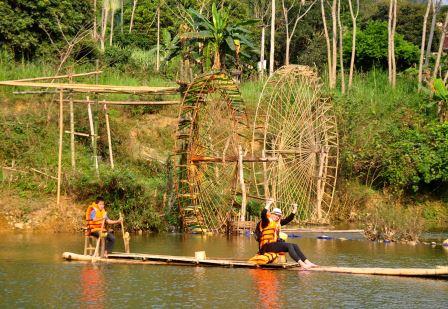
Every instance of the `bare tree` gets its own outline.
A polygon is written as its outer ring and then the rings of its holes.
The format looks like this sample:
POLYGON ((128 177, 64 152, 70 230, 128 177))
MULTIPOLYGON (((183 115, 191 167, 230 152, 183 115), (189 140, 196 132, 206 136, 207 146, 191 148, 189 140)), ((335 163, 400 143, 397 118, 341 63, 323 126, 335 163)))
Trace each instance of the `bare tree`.
POLYGON ((261 21, 261 26, 260 49, 260 63, 259 78, 263 78, 265 71, 264 62, 265 64, 265 48, 266 26, 267 28, 266 22, 266 18, 269 12, 269 8, 268 1, 264 0, 257 0, 259 1, 254 1, 254 13, 255 17, 261 21))
POLYGON ((104 1, 109 1, 110 13, 110 35, 109 44, 111 47, 113 42, 114 26, 114 18, 115 14, 118 9, 120 5, 119 0, 106 0, 104 1))
POLYGON ((430 57, 433 39, 437 18, 438 12, 440 11, 441 5, 442 0, 433 0, 432 3, 432 18, 430 31, 429 35, 428 42, 426 49, 425 66, 428 66, 430 57))
POLYGON ((100 43, 101 49, 103 52, 105 49, 105 43, 107 27, 107 22, 109 11, 109 5, 108 1, 104 1, 103 4, 102 12, 101 27, 100 43))
POLYGON ((276 12, 275 1, 277 0, 271 0, 271 17, 270 46, 270 55, 269 72, 269 76, 273 75, 274 69, 274 62, 275 42, 275 16, 276 12))
POLYGON ((421 90, 423 74, 423 66, 425 49, 426 39, 427 26, 427 22, 429 15, 430 7, 431 9, 432 0, 428 0, 426 11, 424 17, 423 23, 422 34, 421 47, 419 64, 418 79, 418 88, 419 92, 421 90))
POLYGON ((345 91, 345 76, 344 72, 343 53, 343 32, 341 20, 340 16, 342 15, 340 14, 341 8, 341 2, 342 1, 338 0, 337 16, 337 20, 339 29, 339 53, 341 82, 341 91, 344 95, 345 91))
POLYGON ((337 73, 337 16, 336 18, 337 12, 337 0, 333 0, 331 12, 332 22, 332 33, 333 31, 332 40, 332 73, 333 89, 336 85, 337 73))
POLYGON ((298 13, 294 21, 294 24, 290 32, 290 26, 293 21, 289 21, 289 14, 290 10, 296 6, 296 0, 294 0, 290 3, 289 7, 287 7, 284 0, 282 0, 282 9, 285 22, 286 36, 285 60, 285 65, 289 65, 290 59, 290 44, 296 30, 298 23, 309 11, 313 7, 317 0, 315 0, 309 4, 307 8, 303 14, 302 9, 306 4, 305 0, 300 0, 300 8, 298 13))
POLYGON ((349 2, 349 6, 352 22, 353 27, 352 28, 352 47, 351 54, 350 67, 349 76, 348 87, 350 88, 352 85, 353 79, 354 65, 356 50, 356 40, 357 22, 357 18, 359 14, 359 0, 356 0, 356 13, 354 12, 352 4, 352 0, 348 0, 349 2))
POLYGON ((326 42, 327 52, 327 57, 328 75, 330 89, 334 87, 332 77, 332 62, 331 51, 331 47, 328 29, 327 27, 326 18, 325 7, 324 0, 321 0, 321 8, 322 20, 324 29, 324 33, 326 42))
POLYGON ((157 8, 157 40, 156 57, 156 72, 159 72, 160 66, 160 2, 157 8))
POLYGON ((440 62, 443 51, 444 42, 446 38, 448 23, 448 12, 446 12, 445 19, 445 20, 442 27, 442 32, 440 38, 439 46, 436 58, 436 62, 434 67, 433 74, 432 78, 434 79, 438 77, 437 76, 439 72, 440 62))
POLYGON ((96 42, 98 38, 97 35, 97 0, 94 0, 93 5, 93 38, 96 42))
POLYGON ((396 18, 397 4, 397 0, 390 0, 389 10, 388 27, 388 73, 389 81, 392 87, 395 87, 396 79, 396 72, 395 49, 395 40, 396 18))
POLYGON ((133 32, 132 31, 134 18, 135 11, 137 4, 138 0, 134 0, 133 3, 133 7, 132 7, 130 23, 129 29, 129 33, 133 32))

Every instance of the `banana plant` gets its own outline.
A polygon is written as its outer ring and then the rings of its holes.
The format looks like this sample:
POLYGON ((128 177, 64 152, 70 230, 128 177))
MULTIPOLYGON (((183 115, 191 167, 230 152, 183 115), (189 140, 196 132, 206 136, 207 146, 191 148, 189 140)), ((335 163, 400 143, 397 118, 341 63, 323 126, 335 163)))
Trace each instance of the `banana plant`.
POLYGON ((437 102, 437 112, 440 122, 444 122, 448 120, 447 117, 448 111, 448 91, 446 86, 443 80, 441 79, 435 79, 432 86, 433 97, 437 102))
MULTIPOLYGON (((184 33, 183 37, 190 40, 193 44, 197 42, 201 43, 201 50, 207 51, 211 48, 213 56, 213 65, 212 69, 218 70, 222 68, 227 53, 232 52, 237 60, 241 51, 240 46, 244 45, 252 51, 256 50, 250 39, 250 31, 244 27, 257 23, 257 20, 245 20, 234 23, 229 22, 230 16, 227 9, 223 7, 218 10, 215 3, 212 4, 211 20, 197 11, 191 8, 186 11, 190 16, 191 28, 196 31, 184 33)), ((207 53, 202 53, 204 58, 207 53)))

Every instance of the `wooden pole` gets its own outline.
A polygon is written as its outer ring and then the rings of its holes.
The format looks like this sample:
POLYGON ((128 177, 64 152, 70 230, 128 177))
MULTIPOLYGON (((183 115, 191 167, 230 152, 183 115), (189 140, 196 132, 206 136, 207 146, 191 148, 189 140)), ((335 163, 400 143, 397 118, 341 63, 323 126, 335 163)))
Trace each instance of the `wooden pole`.
POLYGON ((129 243, 130 237, 128 232, 125 232, 124 223, 124 217, 121 211, 120 213, 120 219, 122 219, 121 222, 122 235, 124 243, 125 251, 127 253, 131 252, 130 251, 129 243))
MULTIPOLYGON (((94 162, 94 167, 96 171, 97 177, 98 175, 98 161, 96 145, 96 137, 94 128, 93 117, 92 112, 91 105, 89 102, 88 107, 88 114, 90 130, 92 147, 93 148, 94 162)), ((87 97, 87 100, 89 100, 89 97, 87 97)))
POLYGON ((241 210, 241 214, 240 221, 245 221, 246 211, 247 199, 246 192, 246 188, 244 180, 243 159, 243 151, 241 145, 239 145, 238 148, 239 149, 238 164, 239 177, 241 188, 242 197, 241 210))
POLYGON ((108 142, 109 153, 111 168, 114 169, 114 163, 112 146, 111 137, 110 127, 109 118, 107 107, 107 104, 104 104, 104 110, 105 114, 106 126, 108 142))
MULTIPOLYGON (((71 165, 73 170, 75 170, 76 166, 75 153, 75 144, 74 125, 74 113, 73 98, 73 94, 74 93, 70 92, 69 102, 70 116, 70 139, 71 159, 71 165)), ((69 81, 71 84, 73 79, 71 75, 69 78, 69 81)))
POLYGON ((59 96, 60 100, 59 105, 59 145, 58 160, 57 191, 57 205, 60 205, 61 182, 62 170, 62 160, 63 140, 63 136, 64 132, 63 125, 63 90, 60 90, 59 96))

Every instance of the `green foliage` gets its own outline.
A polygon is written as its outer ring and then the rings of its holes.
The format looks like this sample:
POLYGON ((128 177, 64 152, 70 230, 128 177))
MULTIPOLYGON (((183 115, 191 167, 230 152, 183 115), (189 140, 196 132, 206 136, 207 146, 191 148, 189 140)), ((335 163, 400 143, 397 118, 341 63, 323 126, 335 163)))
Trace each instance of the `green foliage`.
POLYGON ((31 57, 36 53, 49 48, 50 42, 50 38, 56 44, 63 41, 62 31, 69 38, 75 35, 76 33, 90 22, 92 9, 90 0, 40 0, 36 1, 20 0, 2 0, 0 3, 0 44, 11 51, 17 57, 31 57))
MULTIPOLYGON (((388 43, 388 37, 387 22, 372 21, 368 22, 365 30, 359 30, 357 34, 356 53, 356 64, 358 68, 369 69, 374 66, 381 67, 387 67, 388 43)), ((395 51, 397 67, 399 69, 405 69, 418 62, 419 56, 419 48, 404 39, 403 35, 397 33, 395 36, 395 51)), ((345 58, 347 62, 349 61, 351 52, 351 33, 347 33, 344 39, 344 48, 345 58)))
POLYGON ((122 211, 126 219, 126 225, 131 229, 136 230, 140 229, 147 230, 158 230, 163 226, 158 211, 161 205, 158 205, 158 196, 154 196, 150 190, 156 187, 162 185, 163 181, 157 180, 151 183, 146 183, 140 180, 139 177, 128 168, 117 168, 115 169, 105 168, 100 171, 101 178, 97 178, 93 173, 87 173, 79 174, 75 180, 71 183, 70 192, 82 201, 92 199, 101 194, 105 198, 108 212, 111 218, 118 217, 118 212, 122 211))

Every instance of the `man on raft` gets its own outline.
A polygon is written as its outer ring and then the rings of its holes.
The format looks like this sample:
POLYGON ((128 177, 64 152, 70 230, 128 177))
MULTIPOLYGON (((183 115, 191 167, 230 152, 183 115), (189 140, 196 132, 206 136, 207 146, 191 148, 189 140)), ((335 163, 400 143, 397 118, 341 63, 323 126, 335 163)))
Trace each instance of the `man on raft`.
POLYGON ((103 197, 99 196, 94 203, 93 203, 87 208, 86 215, 86 219, 87 223, 88 233, 96 238, 105 237, 106 242, 105 247, 104 257, 108 258, 107 257, 108 253, 112 252, 115 241, 115 238, 112 232, 108 232, 105 227, 105 223, 112 225, 114 224, 118 224, 122 222, 122 218, 117 220, 113 220, 109 219, 105 210, 105 202, 103 197))
POLYGON ((271 213, 269 210, 271 205, 274 201, 270 199, 267 200, 265 208, 261 211, 261 221, 257 227, 260 231, 259 244, 259 254, 272 253, 283 253, 288 252, 292 259, 298 263, 301 267, 306 268, 317 267, 317 265, 309 261, 296 244, 286 242, 282 239, 280 237, 281 226, 285 225, 292 221, 297 211, 297 204, 293 204, 293 211, 290 215, 283 219, 282 218, 282 211, 278 208, 274 208, 271 213))

